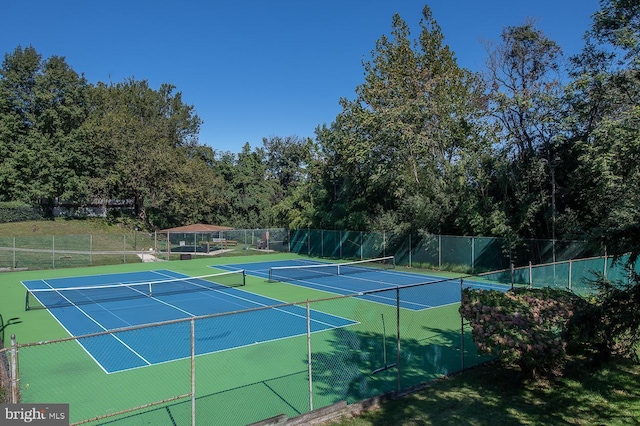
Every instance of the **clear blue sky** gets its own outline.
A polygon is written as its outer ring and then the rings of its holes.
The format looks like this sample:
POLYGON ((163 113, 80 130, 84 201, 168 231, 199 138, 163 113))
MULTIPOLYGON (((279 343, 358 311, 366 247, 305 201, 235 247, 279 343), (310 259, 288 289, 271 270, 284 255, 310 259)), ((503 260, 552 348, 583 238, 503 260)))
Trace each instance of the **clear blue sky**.
POLYGON ((239 152, 246 141, 254 148, 262 146, 262 137, 296 135, 313 137, 315 128, 324 123, 330 124, 340 110, 339 97, 355 98, 354 90, 363 80, 362 59, 368 59, 377 39, 390 32, 392 15, 396 12, 411 26, 413 38, 419 35, 418 23, 424 4, 429 5, 460 65, 478 71, 487 57, 482 40, 498 41, 503 27, 522 24, 529 17, 537 20, 539 28, 571 55, 580 52, 584 32, 589 28, 592 14, 600 8, 598 0, 228 0, 108 0, 32 0, 27 2, 5 1, 0 10, 0 53, 11 53, 18 46, 33 46, 45 59, 53 55, 63 56, 76 72, 83 73, 90 82, 121 82, 130 77, 148 81, 154 89, 162 83, 172 83, 204 122, 199 141, 219 151, 239 152))

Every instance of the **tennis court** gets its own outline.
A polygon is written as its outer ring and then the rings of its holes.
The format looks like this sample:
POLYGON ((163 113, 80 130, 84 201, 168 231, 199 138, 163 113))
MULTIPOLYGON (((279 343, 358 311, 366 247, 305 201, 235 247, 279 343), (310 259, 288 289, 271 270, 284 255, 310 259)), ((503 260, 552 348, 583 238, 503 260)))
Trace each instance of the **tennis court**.
MULTIPOLYGON (((399 302, 400 308, 418 311, 459 303, 461 295, 459 281, 453 280, 446 280, 441 277, 396 270, 391 256, 377 259, 339 263, 320 262, 306 259, 287 260, 272 262, 244 263, 216 267, 230 271, 245 270, 248 274, 265 279, 269 282, 282 282, 340 295, 362 294, 358 298, 371 302, 394 306, 398 304, 395 292, 385 291, 403 286, 403 298, 399 302), (419 284, 429 284, 427 288, 418 287, 419 284)), ((499 284, 472 282, 467 280, 465 285, 472 285, 477 288, 493 289, 505 292, 507 287, 499 284)))
POLYGON ((243 425, 281 414, 292 417, 342 401, 352 402, 415 385, 460 369, 462 357, 467 365, 485 360, 477 355, 468 334, 462 347, 459 311, 460 280, 415 273, 388 265, 339 265, 291 254, 271 254, 238 258, 198 259, 152 264, 109 266, 82 269, 15 273, 5 286, 7 297, 0 305, 12 306, 5 316, 19 316, 24 322, 12 328, 22 341, 19 351, 21 401, 70 403, 72 423, 127 425, 132 424, 187 424, 194 416, 200 424, 243 425), (297 273, 282 267, 316 265, 297 273))
MULTIPOLYGON (((22 281, 27 290, 27 309, 46 308, 72 337, 148 324, 206 315, 282 305, 281 301, 251 293, 237 287, 244 286, 244 274, 242 270, 193 278, 167 269, 135 272, 22 281)), ((227 316, 224 321, 198 321, 196 332, 198 336, 197 355, 222 351, 307 334, 306 311, 300 306, 284 306, 277 309, 259 309, 247 315, 227 316), (255 327, 254 324, 278 323, 279 327, 255 327)), ((190 357, 189 346, 159 346, 152 342, 161 342, 168 330, 177 335, 189 335, 190 322, 178 321, 164 328, 153 327, 138 329, 135 333, 105 334, 82 342, 83 347, 105 372, 110 373, 152 365, 190 357)), ((311 314, 311 331, 316 332, 355 324, 350 320, 314 310, 311 314)))

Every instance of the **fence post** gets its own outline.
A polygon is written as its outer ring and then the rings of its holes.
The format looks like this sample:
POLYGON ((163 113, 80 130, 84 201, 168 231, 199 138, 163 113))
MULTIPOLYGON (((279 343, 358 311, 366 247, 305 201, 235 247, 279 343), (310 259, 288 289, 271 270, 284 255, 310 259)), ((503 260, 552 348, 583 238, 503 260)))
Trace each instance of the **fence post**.
POLYGON ((570 292, 572 288, 572 261, 570 258, 569 262, 568 281, 568 286, 570 292))
MULTIPOLYGON (((461 341, 460 345, 461 355, 461 371, 463 371, 465 367, 464 357, 465 357, 464 331, 464 318, 461 313, 460 315, 461 321, 461 341)), ((461 278, 460 281, 460 286, 461 302, 463 299, 463 278, 461 278)))
POLYGON ((472 237, 471 240, 471 269, 474 270, 475 268, 475 237, 472 237))
POLYGON ((530 289, 533 288, 533 278, 532 265, 532 261, 529 261, 529 287, 530 289))
POLYGON ((511 289, 515 288, 514 287, 514 273, 515 275, 514 265, 515 264, 511 263, 511 289))
POLYGON ((311 339, 311 331, 310 308, 310 304, 307 298, 306 305, 307 327, 307 345, 308 365, 309 387, 309 404, 310 410, 308 411, 313 411, 313 387, 312 364, 311 339))
POLYGON ((11 344, 10 357, 11 361, 10 396, 10 402, 13 404, 18 404, 20 401, 20 389, 19 382, 18 349, 15 334, 11 334, 11 344))
POLYGON ((386 231, 383 230, 383 257, 386 257, 386 231))
POLYGON ((52 268, 55 269, 55 236, 52 236, 52 268))
POLYGON ((195 415, 196 408, 195 377, 195 320, 192 316, 190 323, 190 327, 191 357, 191 422, 192 426, 196 426, 195 415))
POLYGON ((400 290, 399 286, 396 286, 396 303, 397 325, 397 362, 396 360, 397 366, 397 392, 399 393, 401 389, 401 344, 400 337, 401 339, 400 330, 400 290))

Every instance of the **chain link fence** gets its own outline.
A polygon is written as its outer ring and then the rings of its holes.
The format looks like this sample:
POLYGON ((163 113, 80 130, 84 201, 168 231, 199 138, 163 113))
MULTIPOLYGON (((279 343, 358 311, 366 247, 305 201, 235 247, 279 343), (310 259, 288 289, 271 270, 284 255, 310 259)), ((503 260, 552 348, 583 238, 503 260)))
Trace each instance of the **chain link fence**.
POLYGON ((244 251, 281 252, 289 252, 289 230, 282 228, 266 228, 264 229, 237 229, 222 231, 192 232, 171 232, 158 234, 157 241, 157 250, 163 254, 178 253, 207 254, 212 253, 223 255, 230 252, 244 251))
POLYGON ((289 252, 289 233, 287 229, 277 228, 273 229, 244 229, 215 232, 172 233, 166 234, 135 231, 119 234, 71 235, 41 236, 0 237, 0 270, 19 270, 26 269, 39 270, 74 267, 136 263, 152 260, 174 260, 183 258, 187 255, 200 255, 233 256, 262 253, 289 252))
POLYGON ((509 269, 511 265, 524 266, 529 263, 540 264, 603 255, 604 251, 594 250, 582 241, 542 240, 526 240, 510 241, 503 238, 468 236, 454 236, 427 234, 395 234, 386 232, 341 231, 302 229, 290 231, 290 248, 292 252, 310 256, 339 259, 362 259, 382 257, 393 254, 398 265, 476 272, 509 269))
POLYGON ((594 291, 590 283, 601 277, 612 282, 630 283, 633 277, 631 272, 640 273, 640 263, 636 262, 632 269, 629 265, 629 255, 617 257, 606 256, 571 260, 545 264, 535 265, 531 263, 527 266, 507 269, 480 274, 483 278, 493 282, 536 288, 550 287, 561 288, 583 295, 594 291))
POLYGON ((141 262, 143 254, 150 253, 155 253, 155 235, 151 234, 136 231, 119 235, 109 234, 83 235, 31 236, 11 237, 0 237, 0 269, 10 270, 31 269, 37 270, 87 266, 105 265, 141 262))
POLYGON ((261 253, 290 252, 308 256, 337 259, 370 259, 394 255, 398 265, 477 273, 507 269, 513 265, 517 267, 566 261, 604 255, 595 252, 582 241, 538 240, 520 240, 516 243, 500 238, 435 235, 431 234, 396 234, 385 232, 314 230, 289 230, 282 228, 236 229, 225 231, 177 233, 148 233, 136 231, 119 235, 87 235, 0 237, 0 269, 45 269, 141 262, 150 259, 184 259, 199 255, 232 256, 261 253))
MULTIPOLYGON (((15 342, 0 354, 14 352, 12 375, 7 380, 19 394, 20 402, 69 403, 72 424, 163 424, 242 425, 281 415, 294 417, 343 401, 350 403, 389 392, 397 392, 485 361, 475 351, 470 334, 461 321, 457 303, 437 307, 439 295, 431 283, 228 313, 204 316, 115 330, 46 342, 21 344, 15 342), (285 311, 303 321, 285 322, 269 313, 274 310, 285 311), (133 350, 113 352, 115 341, 126 347, 145 347, 144 355, 133 350), (329 316, 347 319, 349 325, 326 327, 329 316), (223 345, 232 335, 241 335, 245 344, 223 345), (114 372, 104 362, 130 366, 114 372), (434 305, 434 309, 412 310, 410 305, 434 305), (270 330, 286 331, 286 337, 274 337, 270 330), (210 352, 212 342, 220 343, 217 350, 210 352)), ((460 292, 462 281, 457 279, 439 283, 460 292)))

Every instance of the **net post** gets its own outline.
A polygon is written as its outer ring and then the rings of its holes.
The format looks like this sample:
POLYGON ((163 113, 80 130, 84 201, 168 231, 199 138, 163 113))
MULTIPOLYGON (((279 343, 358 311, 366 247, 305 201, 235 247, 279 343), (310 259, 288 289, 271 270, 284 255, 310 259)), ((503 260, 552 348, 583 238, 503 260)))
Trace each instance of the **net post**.
POLYGON ((20 401, 20 392, 18 372, 19 372, 18 363, 18 347, 15 334, 11 334, 11 343, 10 356, 11 362, 10 395, 10 402, 13 404, 18 404, 20 401))
POLYGON ((25 311, 26 311, 30 310, 29 297, 29 290, 26 290, 25 299, 25 311))
POLYGON ((243 269, 242 272, 242 282, 241 286, 245 286, 246 284, 246 270, 243 269))

